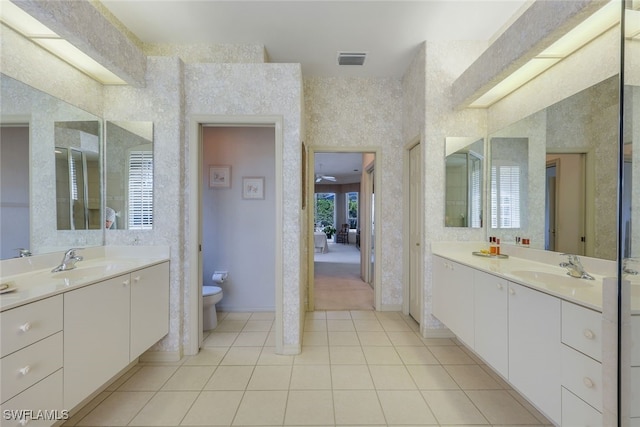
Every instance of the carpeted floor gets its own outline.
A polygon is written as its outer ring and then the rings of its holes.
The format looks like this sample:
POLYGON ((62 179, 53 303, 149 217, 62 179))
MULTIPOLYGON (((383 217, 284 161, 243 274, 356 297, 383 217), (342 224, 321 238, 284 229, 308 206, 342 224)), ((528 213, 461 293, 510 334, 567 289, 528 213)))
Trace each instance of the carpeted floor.
POLYGON ((314 266, 314 301, 316 310, 374 310, 374 301, 373 290, 370 285, 363 281, 360 276, 359 251, 352 245, 330 245, 329 252, 325 254, 316 254, 314 266), (329 258, 333 262, 325 262, 329 258))

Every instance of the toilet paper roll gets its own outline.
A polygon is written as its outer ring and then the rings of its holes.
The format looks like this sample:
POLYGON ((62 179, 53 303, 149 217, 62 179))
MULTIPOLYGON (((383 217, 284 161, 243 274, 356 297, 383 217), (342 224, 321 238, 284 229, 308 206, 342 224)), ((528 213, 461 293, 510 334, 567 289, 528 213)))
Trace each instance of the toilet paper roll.
POLYGON ((226 277, 227 276, 219 273, 214 273, 212 276, 212 281, 215 283, 223 283, 226 277))

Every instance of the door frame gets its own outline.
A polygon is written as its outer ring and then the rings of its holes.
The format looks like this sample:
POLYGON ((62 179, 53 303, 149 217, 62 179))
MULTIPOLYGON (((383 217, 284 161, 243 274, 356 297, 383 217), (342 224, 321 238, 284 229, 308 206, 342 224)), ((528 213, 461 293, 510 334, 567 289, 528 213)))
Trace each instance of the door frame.
MULTIPOLYGON (((404 226, 402 227, 403 241, 403 276, 405 277, 403 289, 403 299, 402 310, 404 315, 409 315, 410 307, 410 271, 411 265, 410 261, 411 257, 410 224, 410 199, 409 195, 410 187, 410 154, 411 150, 422 143, 420 136, 417 136, 404 146, 403 155, 403 185, 403 213, 402 218, 404 226)), ((416 319, 421 326, 423 324, 424 310, 424 295, 419 295, 420 307, 420 319, 416 319)), ((422 271, 424 268, 424 244, 420 247, 422 263, 422 271)), ((421 237, 421 241, 424 242, 424 225, 420 231, 421 237)), ((424 279, 422 281, 419 292, 423 294, 424 290, 424 279)), ((424 190, 423 179, 423 172, 420 177, 421 181, 421 186, 424 190)), ((421 210, 424 214, 424 205, 421 210)), ((421 223, 424 224, 424 217, 421 223)), ((422 153, 424 156, 424 149, 422 153)), ((422 164, 424 167, 424 160, 422 164)))
POLYGON ((212 115, 189 115, 188 139, 188 186, 189 194, 187 208, 188 226, 186 244, 188 252, 183 258, 188 264, 188 282, 184 283, 188 290, 189 306, 188 325, 188 343, 185 353, 192 356, 199 352, 203 337, 202 326, 202 254, 201 250, 202 236, 201 194, 202 188, 202 167, 201 163, 203 154, 202 133, 202 126, 234 126, 239 127, 262 126, 273 126, 275 131, 275 208, 276 212, 275 235, 275 341, 276 353, 284 355, 283 290, 283 206, 283 117, 257 115, 243 116, 210 114, 212 115))
MULTIPOLYGON (((315 311, 314 296, 314 240, 313 236, 314 228, 314 209, 315 179, 307 179, 307 204, 309 211, 307 219, 307 311, 315 311)), ((315 153, 374 153, 375 164, 381 164, 381 149, 376 147, 349 147, 343 146, 339 147, 327 146, 308 146, 307 177, 315 177, 315 153)), ((374 251, 376 258, 376 262, 374 266, 374 310, 379 311, 381 303, 381 292, 379 279, 381 275, 379 258, 381 245, 381 233, 377 232, 374 237, 374 251)), ((361 241, 360 250, 364 250, 362 259, 370 260, 371 255, 370 246, 370 237, 362 232, 361 226, 361 241), (366 240, 363 245, 363 236, 366 240)), ((381 198, 379 194, 374 198, 374 220, 377 225, 377 229, 380 230, 380 214, 381 198)), ((381 186, 380 173, 375 173, 373 185, 379 193, 381 186)), ((359 201, 363 200, 363 195, 359 196, 359 201)))
POLYGON ((558 215, 557 203, 558 201, 558 175, 559 173, 561 160, 558 158, 546 161, 545 172, 545 200, 549 200, 549 186, 550 180, 547 174, 549 168, 555 168, 555 174, 553 182, 554 187, 553 190, 553 212, 550 212, 548 204, 545 207, 545 217, 551 218, 553 215, 553 231, 549 230, 549 225, 545 220, 545 234, 549 233, 549 235, 553 234, 553 248, 551 249, 547 248, 545 243, 545 250, 555 251, 556 246, 556 242, 558 215))

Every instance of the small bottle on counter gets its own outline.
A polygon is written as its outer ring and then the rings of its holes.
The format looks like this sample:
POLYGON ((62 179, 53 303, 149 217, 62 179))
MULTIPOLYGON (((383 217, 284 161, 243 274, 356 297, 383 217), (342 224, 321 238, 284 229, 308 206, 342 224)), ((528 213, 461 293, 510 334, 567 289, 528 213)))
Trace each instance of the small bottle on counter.
POLYGON ((496 253, 494 254, 499 255, 500 255, 500 239, 498 239, 500 238, 496 239, 495 245, 496 249, 496 253))
POLYGON ((489 249, 490 255, 496 255, 497 248, 496 243, 496 238, 494 237, 490 237, 490 245, 489 249))

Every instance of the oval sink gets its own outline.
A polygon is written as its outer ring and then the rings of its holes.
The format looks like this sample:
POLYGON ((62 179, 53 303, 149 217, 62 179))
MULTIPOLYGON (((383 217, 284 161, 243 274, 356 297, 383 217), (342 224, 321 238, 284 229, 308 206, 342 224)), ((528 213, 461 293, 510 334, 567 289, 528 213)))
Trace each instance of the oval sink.
POLYGON ((524 270, 516 271, 511 272, 512 275, 525 281, 526 282, 548 286, 557 286, 565 288, 585 288, 593 286, 593 281, 585 279, 575 278, 565 275, 538 271, 524 270))
POLYGON ((79 280, 100 277, 110 275, 121 271, 125 271, 131 268, 131 264, 125 263, 112 263, 110 264, 98 265, 92 266, 80 267, 70 270, 51 273, 51 277, 55 279, 62 279, 79 280))

